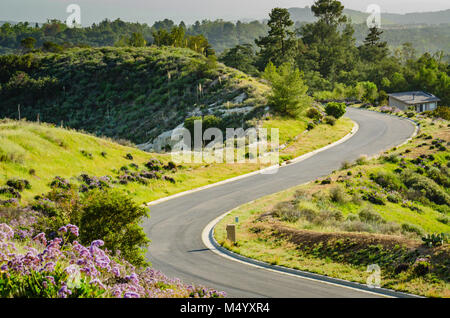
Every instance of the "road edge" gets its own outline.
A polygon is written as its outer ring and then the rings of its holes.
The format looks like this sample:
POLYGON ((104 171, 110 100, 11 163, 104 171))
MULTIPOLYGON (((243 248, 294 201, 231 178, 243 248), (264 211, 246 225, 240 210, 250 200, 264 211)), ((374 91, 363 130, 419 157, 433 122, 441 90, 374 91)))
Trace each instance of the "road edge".
MULTIPOLYGON (((215 239, 214 234, 215 226, 226 216, 240 207, 238 207, 221 215, 209 223, 202 232, 202 240, 204 244, 209 250, 218 255, 227 259, 249 266, 274 272, 285 275, 314 281, 344 288, 346 288, 378 296, 382 296, 388 298, 424 298, 420 296, 383 288, 372 288, 367 285, 359 283, 331 277, 314 273, 271 264, 253 259, 233 252, 221 246, 215 239)), ((252 201, 245 204, 250 204, 255 201, 252 201)), ((303 184, 304 186, 310 182, 303 184)))

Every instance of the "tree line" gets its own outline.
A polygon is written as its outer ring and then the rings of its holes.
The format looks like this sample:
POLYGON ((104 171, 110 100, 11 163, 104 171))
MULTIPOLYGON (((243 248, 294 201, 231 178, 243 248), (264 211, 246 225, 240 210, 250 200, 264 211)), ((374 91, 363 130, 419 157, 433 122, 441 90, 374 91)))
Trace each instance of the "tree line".
MULTIPOLYGON (((387 102, 387 93, 412 90, 423 90, 437 95, 445 105, 450 105, 450 89, 449 64, 445 61, 443 52, 432 54, 428 53, 418 56, 411 43, 405 43, 397 50, 390 50, 386 42, 381 39, 384 30, 374 27, 370 28, 363 43, 358 46, 354 37, 354 28, 343 13, 344 7, 339 0, 317 0, 311 8, 316 18, 316 22, 304 24, 297 29, 287 9, 277 8, 272 10, 268 24, 269 30, 267 35, 255 40, 256 48, 251 43, 237 46, 226 51, 220 56, 220 60, 225 64, 256 76, 263 76, 271 82, 273 87, 278 86, 274 82, 280 82, 279 76, 273 76, 278 72, 283 79, 284 85, 301 86, 293 89, 300 92, 306 88, 307 94, 320 100, 339 99, 355 99, 374 104, 382 104, 387 102)), ((284 92, 279 91, 280 97, 284 92)))

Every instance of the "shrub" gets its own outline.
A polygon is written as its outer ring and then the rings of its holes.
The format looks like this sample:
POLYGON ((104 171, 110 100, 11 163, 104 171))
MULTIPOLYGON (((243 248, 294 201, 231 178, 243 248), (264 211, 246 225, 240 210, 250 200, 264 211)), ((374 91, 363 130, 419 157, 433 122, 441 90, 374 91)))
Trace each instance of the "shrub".
POLYGON ((359 220, 359 216, 355 214, 351 214, 353 213, 349 214, 348 213, 346 220, 351 221, 357 221, 359 220))
POLYGON ((426 177, 416 173, 409 171, 405 171, 401 177, 403 182, 407 188, 418 191, 416 193, 421 196, 425 195, 426 198, 435 203, 441 205, 450 205, 450 196, 443 190, 432 180, 426 177))
POLYGON ((413 233, 419 235, 417 236, 422 236, 423 234, 423 230, 418 226, 411 224, 407 223, 403 223, 401 226, 403 232, 409 233, 413 233))
POLYGON ((431 269, 431 265, 428 259, 426 258, 420 258, 416 260, 413 266, 413 273, 419 276, 423 276, 429 273, 431 269))
POLYGON ((359 165, 363 165, 367 164, 368 160, 367 156, 365 155, 361 155, 356 161, 357 164, 359 165))
POLYGON ((434 111, 434 115, 441 118, 446 120, 450 120, 450 108, 447 106, 438 106, 434 111))
POLYGON ((400 180, 399 180, 397 176, 389 172, 383 171, 378 171, 372 178, 373 180, 382 187, 388 190, 399 190, 402 188, 402 184, 400 180))
POLYGON ((98 190, 92 191, 84 200, 81 220, 80 225, 80 241, 86 244, 96 239, 102 239, 105 243, 105 247, 114 253, 120 252, 123 257, 132 264, 137 265, 145 264, 144 254, 149 241, 142 229, 138 224, 143 218, 148 216, 148 211, 134 202, 126 195, 116 190, 107 189, 102 191, 98 190))
POLYGON ((134 159, 132 155, 133 154, 128 153, 125 155, 125 159, 129 160, 133 160, 134 159))
POLYGON ((300 212, 302 218, 303 218, 309 221, 309 222, 313 222, 316 217, 317 217, 318 213, 317 211, 311 208, 302 208, 300 212))
POLYGON ((345 114, 346 110, 346 104, 344 103, 331 102, 327 104, 325 108, 325 113, 326 111, 327 115, 335 117, 337 119, 341 117, 345 114))
POLYGON ((367 208, 363 208, 359 213, 359 216, 360 220, 369 223, 383 223, 385 222, 383 218, 377 212, 373 210, 369 207, 365 207, 367 208))
POLYGON ((322 117, 322 116, 321 112, 317 109, 312 107, 307 110, 306 115, 308 118, 316 120, 320 120, 322 117))
POLYGON ((336 122, 336 118, 332 116, 327 116, 324 118, 324 122, 329 125, 334 126, 336 122))
POLYGON ((22 191, 25 189, 31 189, 31 186, 28 180, 22 179, 9 179, 6 184, 10 187, 18 191, 22 191))
POLYGON ((367 192, 369 193, 365 193, 362 195, 362 199, 363 199, 377 205, 385 205, 385 201, 383 196, 381 194, 374 192, 367 192))
POLYGON ((351 167, 351 163, 347 162, 349 161, 344 161, 343 163, 342 161, 341 168, 342 170, 346 170, 350 168, 351 167))
POLYGON ((373 229, 371 225, 361 221, 357 220, 353 221, 347 221, 343 223, 342 227, 344 231, 353 232, 373 232, 373 229))
POLYGON ((297 222, 300 218, 301 214, 299 211, 293 210, 288 210, 284 212, 281 218, 281 220, 293 223, 297 222))
POLYGON ((336 186, 330 190, 330 200, 333 202, 341 204, 346 202, 346 194, 343 188, 339 186, 336 186))
POLYGON ((315 128, 316 125, 312 122, 309 122, 307 125, 307 130, 309 131, 315 128))

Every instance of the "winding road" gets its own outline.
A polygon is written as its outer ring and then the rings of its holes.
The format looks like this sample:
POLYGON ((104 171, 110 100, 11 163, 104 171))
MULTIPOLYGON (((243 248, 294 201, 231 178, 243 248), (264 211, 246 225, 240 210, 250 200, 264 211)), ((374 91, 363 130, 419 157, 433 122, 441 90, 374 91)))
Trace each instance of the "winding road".
POLYGON ((259 174, 175 198, 158 204, 151 207, 151 218, 145 221, 144 230, 152 241, 147 257, 151 261, 154 268, 160 270, 170 277, 178 277, 184 281, 208 286, 227 293, 228 297, 250 298, 259 297, 281 297, 286 298, 309 297, 378 297, 382 295, 340 285, 327 283, 320 280, 292 276, 281 273, 247 265, 221 256, 206 247, 202 240, 202 231, 215 218, 241 205, 264 196, 329 175, 333 171, 339 168, 344 161, 353 161, 362 155, 372 156, 405 142, 414 134, 415 126, 410 121, 378 113, 350 108, 345 115, 359 124, 359 130, 353 137, 343 143, 319 153, 307 159, 281 168, 276 174, 270 175, 259 174))

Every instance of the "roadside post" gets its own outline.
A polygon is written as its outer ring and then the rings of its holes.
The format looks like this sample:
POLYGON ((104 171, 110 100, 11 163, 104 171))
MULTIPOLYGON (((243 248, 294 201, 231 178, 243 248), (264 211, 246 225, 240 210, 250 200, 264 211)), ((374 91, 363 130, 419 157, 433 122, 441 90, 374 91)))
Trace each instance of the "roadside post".
POLYGON ((226 228, 227 234, 227 239, 233 243, 237 242, 236 241, 236 225, 234 224, 228 224, 226 228))

